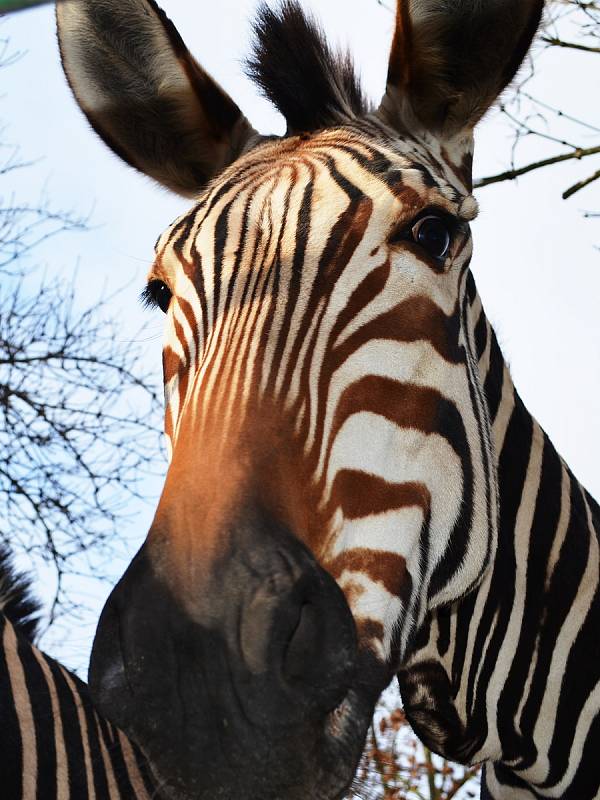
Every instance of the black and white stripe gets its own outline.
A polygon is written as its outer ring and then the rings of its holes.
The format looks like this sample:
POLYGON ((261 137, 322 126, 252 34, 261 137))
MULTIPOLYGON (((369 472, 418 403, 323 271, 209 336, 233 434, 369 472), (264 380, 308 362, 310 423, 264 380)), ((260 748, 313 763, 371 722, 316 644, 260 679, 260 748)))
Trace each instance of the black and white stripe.
POLYGON ((34 606, 26 599, 27 585, 12 573, 6 553, 0 553, 0 638, 0 796, 9 800, 148 800, 158 797, 145 760, 123 734, 99 716, 92 705, 86 684, 60 664, 40 651, 30 640, 35 628, 29 616, 34 606))
POLYGON ((455 604, 432 612, 420 631, 413 655, 400 673, 400 686, 409 716, 419 734, 434 749, 462 762, 487 761, 484 795, 490 798, 561 798, 565 800, 591 800, 600 796, 600 774, 596 764, 600 743, 600 628, 599 555, 600 509, 563 462, 543 430, 528 412, 515 390, 495 336, 473 290, 472 309, 481 376, 492 426, 499 499, 499 526, 498 549, 490 569, 477 591, 455 604))

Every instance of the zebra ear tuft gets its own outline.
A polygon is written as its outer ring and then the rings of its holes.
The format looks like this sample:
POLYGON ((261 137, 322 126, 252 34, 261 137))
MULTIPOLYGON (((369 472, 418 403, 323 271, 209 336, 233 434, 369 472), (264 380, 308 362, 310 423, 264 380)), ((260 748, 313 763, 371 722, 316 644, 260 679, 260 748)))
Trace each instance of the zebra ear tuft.
POLYGON ((539 24, 543 9, 543 0, 397 0, 396 24, 390 56, 386 91, 378 114, 399 130, 413 129, 416 123, 426 130, 449 138, 472 129, 514 77, 527 53, 539 24))
POLYGON ((254 24, 254 38, 252 55, 246 60, 246 73, 287 120, 288 134, 315 130, 344 123, 361 116, 369 110, 349 53, 336 52, 328 45, 324 32, 312 16, 304 12, 297 0, 282 0, 275 11, 263 2, 259 5, 254 24))
POLYGON ((185 196, 195 196, 210 179, 259 138, 234 102, 203 69, 191 55, 173 24, 153 0, 62 0, 57 6, 58 34, 63 67, 76 99, 93 127, 113 151, 128 163, 170 189, 185 196))

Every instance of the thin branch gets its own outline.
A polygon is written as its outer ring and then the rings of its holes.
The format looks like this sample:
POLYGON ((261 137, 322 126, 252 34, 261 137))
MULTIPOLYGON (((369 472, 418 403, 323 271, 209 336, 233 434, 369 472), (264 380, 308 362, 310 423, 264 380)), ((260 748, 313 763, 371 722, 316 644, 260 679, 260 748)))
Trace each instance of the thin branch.
POLYGON ((425 763, 427 771, 427 777, 430 796, 430 800, 439 800, 439 792, 436 785, 435 778, 435 769, 431 751, 427 748, 425 748, 425 763))
POLYGON ((554 164, 575 159, 580 160, 588 156, 600 153, 600 146, 596 146, 591 148, 579 148, 571 153, 562 154, 538 161, 519 168, 508 170, 502 173, 477 180, 475 183, 476 188, 481 188, 496 183, 508 180, 513 180, 523 175, 538 169, 554 164))
POLYGON ((546 103, 521 90, 520 94, 533 103, 550 111, 560 117, 592 131, 596 133, 600 133, 600 128, 599 128, 566 113, 561 110, 546 103))
POLYGON ((600 53, 600 47, 593 47, 572 42, 568 42, 555 37, 542 36, 540 40, 552 46, 564 48, 573 49, 586 52, 595 53, 600 53))
POLYGON ((371 735, 373 742, 372 756, 377 768, 380 779, 385 793, 387 794, 390 787, 387 778, 385 765, 382 760, 375 725, 374 717, 371 723, 371 735))
POLYGON ((467 769, 465 771, 462 778, 455 780, 452 787, 447 794, 445 800, 452 800, 463 786, 478 775, 480 768, 479 764, 478 766, 467 769))
POLYGON ((600 178, 600 169, 592 175, 586 179, 583 180, 576 183, 568 189, 562 194, 562 198, 566 200, 574 194, 600 178))
POLYGON ((516 134, 521 136, 530 135, 536 136, 555 143, 570 147, 575 151, 581 149, 578 145, 573 144, 563 139, 558 138, 544 132, 531 128, 527 123, 522 121, 517 118, 507 110, 506 106, 503 103, 500 107, 500 111, 512 122, 519 127, 519 130, 516 134))

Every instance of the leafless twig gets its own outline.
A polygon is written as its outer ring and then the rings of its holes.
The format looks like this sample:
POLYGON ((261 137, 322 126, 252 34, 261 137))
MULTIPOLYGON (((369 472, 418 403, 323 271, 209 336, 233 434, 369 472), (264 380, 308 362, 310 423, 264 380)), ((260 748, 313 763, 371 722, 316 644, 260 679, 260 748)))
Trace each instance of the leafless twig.
POLYGON ((587 178, 576 183, 566 190, 562 195, 563 199, 567 199, 573 195, 577 192, 586 187, 600 178, 600 169, 592 175, 587 178))
POLYGON ((570 153, 556 155, 552 157, 528 164, 520 168, 508 170, 499 174, 480 179, 474 185, 479 188, 492 184, 508 180, 512 180, 535 170, 555 164, 575 159, 581 160, 583 157, 600 153, 600 145, 592 148, 582 149, 578 149, 570 153))

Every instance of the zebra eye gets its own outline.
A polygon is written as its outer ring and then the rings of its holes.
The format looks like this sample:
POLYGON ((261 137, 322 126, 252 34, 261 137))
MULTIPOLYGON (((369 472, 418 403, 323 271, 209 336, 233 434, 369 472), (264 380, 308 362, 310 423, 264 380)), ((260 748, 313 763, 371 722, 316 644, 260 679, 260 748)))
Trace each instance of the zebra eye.
POLYGON ((159 307, 165 313, 167 312, 172 295, 172 293, 168 286, 162 281, 155 279, 149 282, 142 293, 142 303, 147 307, 159 307))
POLYGON ((448 221, 442 217, 437 215, 428 215, 418 220, 411 229, 413 241, 425 249, 433 259, 442 261, 447 257, 452 239, 452 233, 448 221))

